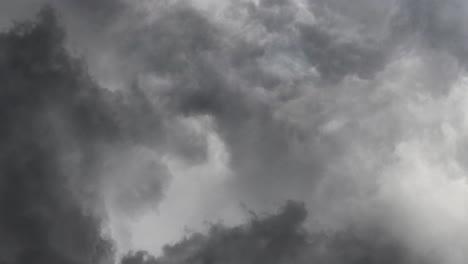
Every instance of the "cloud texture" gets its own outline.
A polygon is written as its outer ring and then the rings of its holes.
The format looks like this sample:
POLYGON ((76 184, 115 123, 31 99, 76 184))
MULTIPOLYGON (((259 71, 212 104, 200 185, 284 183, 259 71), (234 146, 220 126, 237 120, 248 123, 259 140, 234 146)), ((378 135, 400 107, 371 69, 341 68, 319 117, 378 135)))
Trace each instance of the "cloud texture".
POLYGON ((3 124, 0 186, 1 207, 0 234, 7 238, 0 245, 4 263, 30 263, 29 257, 44 263, 101 263, 125 255, 121 263, 238 263, 311 263, 344 263, 465 263, 468 258, 468 221, 467 151, 467 50, 468 34, 464 28, 468 6, 465 1, 405 0, 382 1, 360 0, 158 1, 64 1, 20 1, 0 4, 7 20, 0 22, 7 31, 0 36, 1 119, 3 124), (10 26, 11 21, 26 16, 46 2, 50 2, 58 12, 59 22, 44 10, 36 22, 10 26), (304 206, 291 202, 276 214, 250 219, 239 205, 244 204, 255 212, 273 211, 290 199, 304 202, 304 206), (185 229, 204 230, 204 221, 225 222, 183 239, 185 229), (93 260, 97 246, 106 260, 93 260), (126 255, 128 250, 150 252, 154 257, 140 253, 126 255))

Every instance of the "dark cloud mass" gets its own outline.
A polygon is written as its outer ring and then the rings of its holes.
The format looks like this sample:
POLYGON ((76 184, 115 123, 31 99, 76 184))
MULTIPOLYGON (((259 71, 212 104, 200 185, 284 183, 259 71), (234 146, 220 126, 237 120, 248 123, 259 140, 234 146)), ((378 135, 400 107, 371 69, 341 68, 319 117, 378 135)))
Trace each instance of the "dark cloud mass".
POLYGON ((164 248, 164 255, 156 259, 144 251, 132 252, 123 257, 121 264, 139 264, 190 263, 339 263, 431 263, 423 259, 412 255, 389 238, 377 232, 372 234, 347 230, 336 233, 309 233, 304 229, 303 224, 307 216, 307 212, 303 204, 296 202, 289 201, 278 213, 260 217, 254 214, 247 224, 231 228, 226 228, 221 225, 213 225, 207 235, 201 234, 193 234, 178 243, 164 248))
MULTIPOLYGON (((37 22, 27 22, 17 25, 8 32, 1 35, 0 40, 2 49, 1 72, 2 87, 1 92, 2 147, 1 178, 2 185, 1 208, 2 263, 79 263, 96 262, 100 258, 105 256, 105 251, 111 249, 111 244, 100 237, 99 220, 91 215, 86 215, 73 195, 68 195, 71 189, 62 169, 59 164, 66 148, 77 148, 78 152, 86 156, 95 155, 91 147, 96 142, 113 135, 113 121, 105 120, 106 110, 100 103, 100 93, 85 76, 77 61, 70 59, 62 46, 63 34, 58 27, 51 9, 47 8, 41 12, 37 22), (67 129, 68 125, 75 134, 73 142, 61 138, 61 129, 67 129)), ((82 165, 85 171, 93 165, 91 160, 82 165)))
POLYGON ((468 6, 463 0, 259 0, 191 0, 18 1, 0 2, 0 102, 0 264, 31 263, 211 264, 226 263, 343 263, 460 264, 468 261, 468 196, 466 154, 468 122, 466 117, 468 38, 465 28, 468 6), (239 204, 244 204, 253 211, 239 210, 239 204), (36 18, 24 19, 40 9, 36 18), (276 213, 259 214, 272 211, 284 204, 276 213), (184 234, 184 228, 196 230, 184 234))
MULTIPOLYGON (((0 246, 2 263, 105 263, 111 261, 112 243, 102 237, 100 216, 93 211, 99 209, 88 207, 83 201, 92 204, 99 202, 99 180, 94 176, 100 168, 105 145, 111 146, 137 144, 147 131, 157 132, 157 114, 147 117, 148 111, 143 95, 135 94, 127 98, 133 101, 128 105, 116 94, 97 87, 86 71, 82 62, 68 56, 63 44, 64 34, 57 21, 53 9, 46 7, 40 13, 36 21, 20 23, 0 36, 1 58, 0 62, 1 96, 1 120, 3 124, 1 131, 2 152, 1 157, 1 210, 0 230, 2 241, 0 246), (142 119, 149 126, 144 129, 140 126, 142 119), (131 122, 139 122, 138 128, 131 122)), ((157 182, 145 182, 147 186, 157 194, 161 184, 157 182)), ((153 169, 152 173, 159 173, 153 169)))

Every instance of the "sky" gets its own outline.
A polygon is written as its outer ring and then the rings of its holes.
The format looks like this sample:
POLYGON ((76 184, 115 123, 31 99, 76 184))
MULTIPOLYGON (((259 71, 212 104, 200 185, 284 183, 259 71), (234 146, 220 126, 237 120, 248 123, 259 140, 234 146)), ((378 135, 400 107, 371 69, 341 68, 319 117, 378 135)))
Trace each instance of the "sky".
MULTIPOLYGON (((10 238, 0 244, 0 263, 30 263, 27 256, 43 252, 44 263, 57 253, 68 261, 56 259, 55 263, 106 263, 82 258, 89 249, 69 241, 79 241, 83 229, 96 241, 110 248, 115 262, 130 251, 146 252, 163 262, 192 243, 215 249, 219 234, 210 229, 215 222, 229 235, 240 227, 246 244, 257 230, 251 222, 252 214, 258 215, 260 225, 270 226, 270 220, 296 213, 287 206, 287 201, 302 201, 308 217, 296 223, 307 232, 336 234, 350 230, 369 245, 391 240, 405 257, 393 263, 436 263, 459 264, 468 262, 468 114, 468 36, 467 25, 468 2, 461 0, 186 0, 34 0, 0 1, 0 28, 4 32, 0 39, 0 79, 4 84, 0 121, 5 124, 1 132, 0 215, 9 215, 0 225, 0 233, 10 238), (50 23, 36 15, 44 4, 52 6, 65 35, 64 39, 49 32, 50 23), (17 21, 39 20, 37 29, 23 35, 8 31, 17 21), (75 218, 82 219, 71 239, 64 229, 75 218), (37 242, 25 242, 29 236, 37 238, 37 242), (53 246, 47 249, 37 246, 43 243, 53 246), (173 245, 175 249, 164 250, 164 245, 173 245)), ((342 263, 339 259, 317 258, 318 247, 307 245, 292 264, 315 260, 319 263, 342 263)), ((359 263, 381 263, 392 258, 374 257, 359 263)), ((242 251, 236 243, 226 242, 227 247, 242 251)), ((272 262, 267 258, 259 257, 251 263, 272 262)), ((329 256, 340 254, 332 245, 329 256)), ((288 232, 296 232, 300 228, 294 224, 288 232)), ((233 260, 243 253, 233 253, 233 260)))

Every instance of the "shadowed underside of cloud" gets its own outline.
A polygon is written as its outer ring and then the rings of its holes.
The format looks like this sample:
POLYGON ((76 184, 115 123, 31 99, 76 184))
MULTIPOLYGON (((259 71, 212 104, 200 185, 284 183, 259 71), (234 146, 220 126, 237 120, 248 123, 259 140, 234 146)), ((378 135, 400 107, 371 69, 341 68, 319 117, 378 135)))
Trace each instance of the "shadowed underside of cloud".
POLYGON ((122 264, 138 264, 195 263, 199 264, 232 263, 260 264, 265 263, 317 263, 329 264, 338 263, 366 264, 379 263, 430 263, 413 255, 396 241, 380 232, 367 233, 350 230, 333 233, 334 232, 309 233, 303 226, 307 216, 307 212, 303 204, 297 202, 289 201, 277 214, 258 216, 252 213, 252 219, 244 225, 228 228, 221 225, 213 225, 207 234, 192 234, 175 244, 164 248, 164 254, 160 257, 156 258, 143 251, 132 252, 123 257, 121 261, 122 264))

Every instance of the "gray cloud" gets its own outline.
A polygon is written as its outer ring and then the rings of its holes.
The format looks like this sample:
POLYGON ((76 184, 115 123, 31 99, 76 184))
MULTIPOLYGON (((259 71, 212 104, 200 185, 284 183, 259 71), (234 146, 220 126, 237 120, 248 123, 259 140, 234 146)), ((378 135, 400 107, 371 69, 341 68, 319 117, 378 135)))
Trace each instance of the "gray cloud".
POLYGON ((367 234, 362 231, 348 230, 335 233, 309 233, 304 229, 303 224, 308 213, 302 204, 295 202, 288 202, 278 213, 260 217, 254 215, 250 221, 244 225, 231 228, 227 228, 220 225, 213 225, 207 235, 197 233, 189 236, 182 241, 170 246, 165 247, 163 256, 156 258, 143 251, 129 253, 122 259, 121 264, 137 264, 144 263, 148 264, 165 263, 229 263, 233 262, 254 263, 324 263, 431 263, 421 257, 416 256, 403 248, 389 236, 374 230, 374 234, 367 234))
MULTIPOLYGON (((101 263, 111 261, 114 249, 109 239, 102 236, 103 226, 107 220, 105 208, 110 203, 119 211, 128 215, 133 215, 161 200, 165 182, 169 180, 170 173, 159 157, 148 156, 153 148, 170 149, 176 155, 187 150, 164 145, 164 136, 178 127, 164 125, 162 116, 158 114, 137 88, 123 92, 113 92, 98 87, 91 78, 80 60, 69 56, 64 46, 64 33, 58 24, 53 8, 44 7, 36 20, 19 24, 0 36, 1 58, 0 63, 2 86, 1 120, 4 125, 2 130, 1 177, 2 182, 0 212, 4 216, 0 222, 0 233, 4 239, 0 245, 2 263, 101 263), (159 140, 153 140, 153 133, 157 133, 159 140)), ((179 134, 178 138, 184 138, 186 148, 190 148, 190 135, 179 134)), ((185 155, 186 160, 191 160, 190 155, 185 155)))
POLYGON ((441 49, 447 51, 453 56, 457 58, 464 64, 466 63, 466 49, 464 44, 468 40, 465 30, 462 28, 466 21, 463 15, 467 8, 466 4, 462 1, 449 1, 442 3, 435 1, 403 1, 400 10, 399 14, 396 18, 395 23, 395 30, 400 31, 407 32, 407 34, 420 34, 425 46, 436 49, 441 49))
MULTIPOLYGON (((43 100, 24 110, 16 100, 6 99, 5 118, 25 111, 24 121, 16 121, 21 132, 31 118, 29 112, 41 113, 53 105, 59 114, 52 120, 67 128, 65 142, 76 141, 72 148, 84 161, 78 164, 92 180, 79 183, 94 191, 96 201, 106 203, 122 217, 143 213, 165 199, 164 191, 171 188, 171 172, 195 170, 220 153, 210 149, 210 135, 220 142, 218 148, 226 152, 229 178, 221 183, 231 203, 245 202, 254 209, 267 209, 291 198, 305 201, 309 210, 316 215, 302 224, 313 234, 327 228, 336 233, 305 250, 298 262, 313 260, 325 263, 339 263, 345 259, 374 263, 391 260, 397 263, 420 263, 411 256, 422 256, 450 264, 461 263, 465 260, 463 222, 468 216, 462 208, 466 204, 465 185, 457 180, 465 175, 464 152, 466 125, 464 119, 465 91, 466 35, 463 29, 466 4, 456 0, 441 3, 430 0, 373 1, 364 0, 342 1, 226 1, 207 10, 210 1, 182 3, 177 1, 149 4, 140 9, 127 2, 102 1, 98 3, 69 1, 57 4, 75 47, 83 47, 91 75, 108 90, 100 88, 90 80, 70 86, 66 93, 54 88, 50 90, 16 89, 17 95, 8 97, 26 101, 24 94, 43 100), (368 236, 371 228, 377 228, 383 237, 368 236), (208 118, 213 124, 200 129, 202 118, 208 118), (331 249, 322 255, 316 252, 323 247, 331 249), (358 227, 351 235, 345 232, 350 227, 358 227), (86 23, 79 22, 78 17, 86 17, 86 23), (196 120, 188 126, 184 120, 196 120), (350 240, 362 246, 352 247, 350 240), (95 190, 96 180, 102 188, 95 190), (346 244, 341 252, 340 243, 346 244)), ((16 87, 18 83, 30 83, 54 53, 36 54, 38 48, 25 40, 25 47, 4 48, 3 59, 15 58, 21 62, 6 65, 4 79, 16 87)), ((228 254, 224 256, 215 243, 220 234, 194 235, 182 247, 190 248, 191 240, 203 239, 201 252, 214 252, 214 263, 235 259, 244 253, 235 242, 227 241, 228 254)), ((237 228, 219 227, 226 234, 240 232, 241 240, 249 244, 253 228, 248 224, 237 228)), ((54 87, 64 86, 70 77, 60 77, 54 87)), ((264 261, 275 254, 260 250, 260 258, 264 261)), ((19 137, 34 139, 35 135, 18 133, 19 137)), ((86 193, 73 205, 82 206, 86 193)), ((51 162, 53 167, 60 162, 46 160, 37 164, 51 162)), ((17 140, 7 140, 14 150, 17 140)), ((63 149, 52 144, 52 148, 62 153, 63 149)), ((8 135, 14 135, 14 123, 8 135)), ((214 215, 208 210, 200 214, 214 215)))
MULTIPOLYGON (((418 112, 428 110, 424 98, 443 103, 453 91, 451 87, 457 84, 460 74, 459 58, 447 44, 426 45, 425 41, 437 30, 428 31, 425 26, 412 26, 415 14, 408 15, 409 22, 405 22, 405 5, 418 3, 396 2, 392 4, 373 4, 365 8, 375 8, 375 12, 365 18, 356 6, 365 6, 366 2, 309 2, 311 9, 302 14, 296 1, 283 1, 279 3, 267 2, 238 4, 233 2, 224 12, 229 15, 227 20, 219 20, 208 13, 186 5, 176 5, 158 14, 153 24, 148 25, 131 37, 132 48, 119 51, 133 59, 139 73, 168 81, 164 90, 158 85, 148 85, 146 89, 155 91, 155 97, 164 102, 171 112, 188 116, 209 115, 216 119, 217 130, 230 152, 230 166, 235 176, 229 186, 234 190, 234 198, 260 208, 291 198, 307 200, 312 208, 326 213, 317 218, 320 225, 339 228, 349 222, 366 223, 370 221, 382 221, 380 213, 372 207, 379 206, 383 190, 382 181, 386 181, 395 160, 406 160, 395 150, 413 139, 411 132, 422 133, 428 129, 437 129, 438 119, 434 124, 424 123, 432 118, 418 112), (390 15, 380 16, 385 11, 391 11, 390 15)), ((439 9, 435 7, 433 13, 423 14, 426 20, 436 19, 439 9)), ((449 35, 458 43, 463 43, 451 26, 446 25, 451 31, 449 35)), ((418 241, 414 247, 425 247, 426 243, 418 241)), ((399 212, 394 212, 395 219, 402 217, 399 212)), ((414 212, 427 209, 418 206, 414 212)), ((429 242, 427 247, 435 247, 429 242)))

